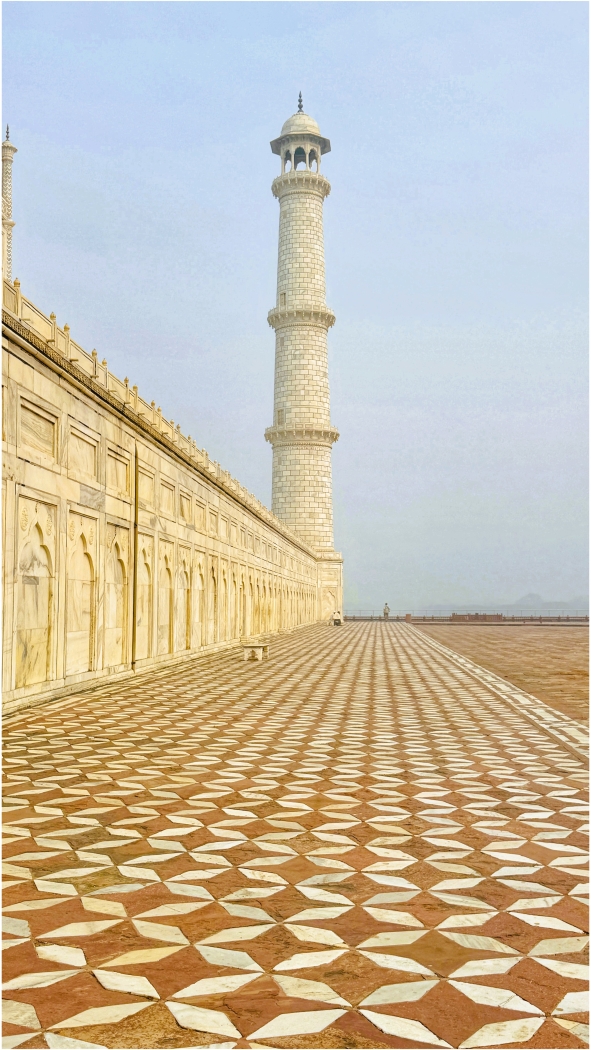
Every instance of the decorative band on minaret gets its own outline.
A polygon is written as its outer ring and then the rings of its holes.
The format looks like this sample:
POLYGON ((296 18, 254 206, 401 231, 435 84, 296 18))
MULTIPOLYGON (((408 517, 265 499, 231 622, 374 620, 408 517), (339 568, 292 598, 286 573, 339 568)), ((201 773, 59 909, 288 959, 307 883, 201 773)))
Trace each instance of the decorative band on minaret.
POLYGON ((15 224, 12 220, 12 170, 13 158, 17 150, 9 140, 9 129, 7 124, 6 131, 6 139, 2 143, 2 266, 4 278, 12 283, 12 230, 15 224))
POLYGON ((281 174, 273 181, 272 190, 280 205, 277 301, 267 318, 276 335, 273 425, 264 432, 273 449, 272 510, 323 557, 320 617, 327 618, 342 608, 342 558, 334 551, 331 459, 332 445, 340 436, 330 420, 327 333, 336 318, 326 304, 323 225, 323 201, 330 192, 330 182, 320 173, 321 157, 330 151, 330 141, 321 135, 318 124, 304 112, 300 95, 298 112, 286 121, 279 137, 271 142, 271 150, 281 158, 281 174))

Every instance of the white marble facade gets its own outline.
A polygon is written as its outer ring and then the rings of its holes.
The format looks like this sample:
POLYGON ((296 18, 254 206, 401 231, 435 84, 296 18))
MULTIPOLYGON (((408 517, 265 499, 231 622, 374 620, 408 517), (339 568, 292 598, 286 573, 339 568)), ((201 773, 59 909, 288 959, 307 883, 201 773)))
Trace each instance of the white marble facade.
POLYGON ((342 606, 342 559, 333 546, 331 444, 339 437, 330 420, 326 332, 335 319, 325 302, 322 209, 330 186, 319 170, 321 154, 331 149, 313 120, 300 111, 286 122, 272 149, 281 156, 282 172, 272 186, 280 202, 278 295, 268 322, 277 330, 274 425, 265 432, 274 449, 272 514, 155 407, 141 398, 137 388, 109 373, 108 364, 73 341, 67 323, 61 327, 21 294, 20 282, 12 277, 12 164, 16 149, 7 139, 3 144, 3 434, 4 620, 3 697, 8 712, 69 693, 96 681, 163 666, 252 637, 330 619, 342 606))
POLYGON ((106 386, 80 367, 93 367, 93 358, 77 348, 68 355, 59 351, 64 330, 56 329, 57 339, 46 338, 53 322, 34 311, 13 284, 5 282, 3 325, 4 573, 4 701, 8 711, 76 690, 96 680, 172 664, 197 654, 234 644, 242 637, 286 630, 330 616, 335 609, 322 609, 322 565, 320 557, 189 442, 181 448, 179 435, 157 415, 155 425, 146 426, 145 413, 119 409, 109 393, 115 381, 108 373, 106 386))

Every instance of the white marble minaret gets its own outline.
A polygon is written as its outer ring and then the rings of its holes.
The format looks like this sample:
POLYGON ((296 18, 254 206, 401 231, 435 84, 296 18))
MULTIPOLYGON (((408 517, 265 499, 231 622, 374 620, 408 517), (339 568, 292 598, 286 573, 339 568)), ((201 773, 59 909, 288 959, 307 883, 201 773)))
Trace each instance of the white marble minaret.
POLYGON ((336 610, 342 611, 342 557, 334 551, 332 497, 331 449, 339 434, 331 423, 326 335, 336 318, 326 304, 323 226, 323 201, 330 191, 330 183, 320 172, 321 156, 330 151, 330 141, 322 136, 316 122, 303 111, 300 94, 299 110, 284 123, 280 136, 271 142, 272 151, 281 157, 281 174, 273 181, 272 190, 280 205, 277 301, 267 318, 276 335, 274 406, 273 424, 264 434, 273 447, 273 474, 272 507, 274 513, 321 555, 320 618, 329 618, 336 610))
POLYGON ((12 283, 12 230, 15 224, 12 218, 12 170, 13 158, 17 150, 9 140, 9 129, 7 125, 6 132, 6 139, 2 143, 2 268, 4 278, 12 283))

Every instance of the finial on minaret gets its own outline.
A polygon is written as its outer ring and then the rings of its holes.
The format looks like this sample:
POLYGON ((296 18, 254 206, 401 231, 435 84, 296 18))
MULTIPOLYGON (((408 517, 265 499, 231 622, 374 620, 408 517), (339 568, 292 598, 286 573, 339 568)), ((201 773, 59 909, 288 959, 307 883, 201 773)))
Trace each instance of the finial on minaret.
POLYGON ((6 141, 9 141, 9 126, 7 123, 6 128, 6 141))
POLYGON ((303 112, 303 103, 301 90, 299 94, 298 105, 298 112, 303 112))

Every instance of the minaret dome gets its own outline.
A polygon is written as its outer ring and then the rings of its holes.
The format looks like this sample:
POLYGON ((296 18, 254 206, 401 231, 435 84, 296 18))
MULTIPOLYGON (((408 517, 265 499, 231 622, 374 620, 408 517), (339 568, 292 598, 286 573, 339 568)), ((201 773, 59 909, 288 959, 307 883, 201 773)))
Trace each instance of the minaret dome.
POLYGON ((279 137, 271 142, 272 152, 280 156, 282 161, 281 174, 291 170, 302 169, 320 171, 320 161, 323 154, 330 152, 331 146, 329 140, 321 135, 319 126, 316 121, 300 109, 284 123, 279 137))

